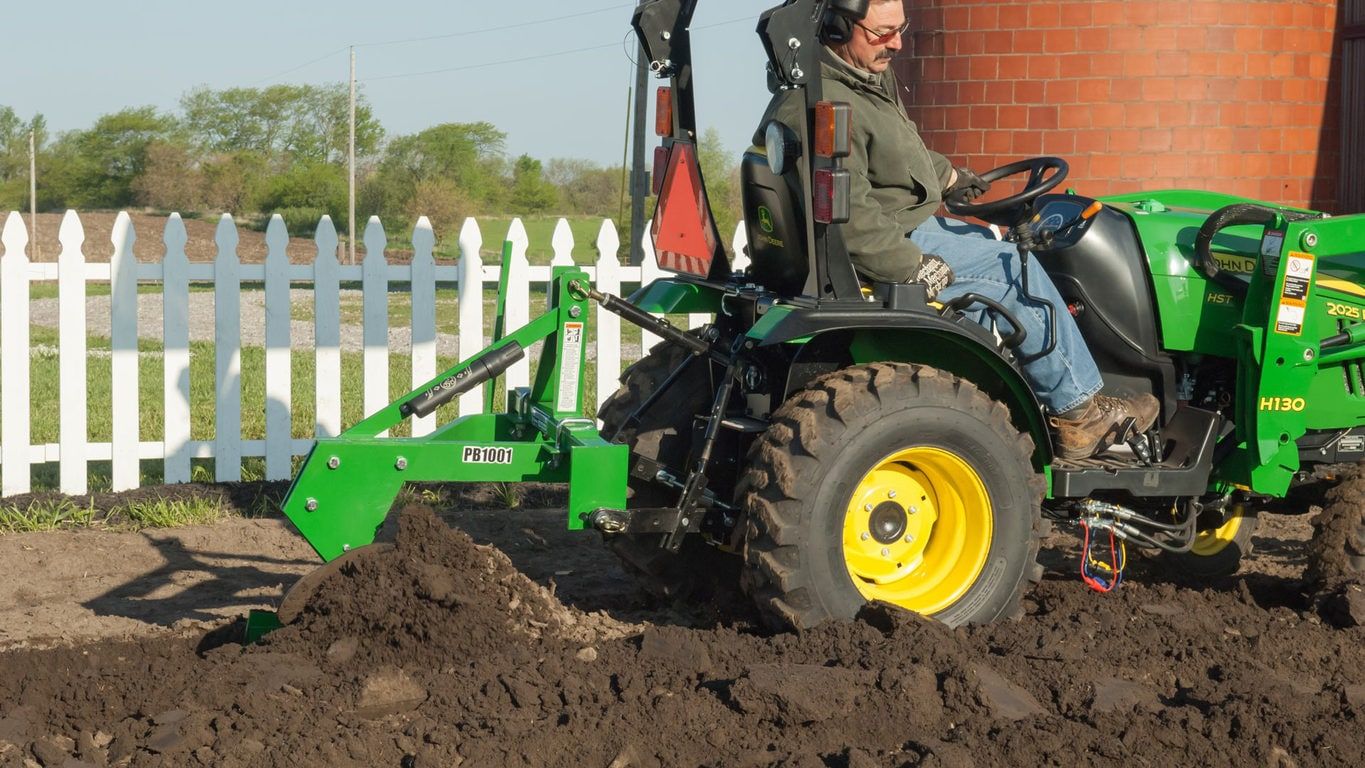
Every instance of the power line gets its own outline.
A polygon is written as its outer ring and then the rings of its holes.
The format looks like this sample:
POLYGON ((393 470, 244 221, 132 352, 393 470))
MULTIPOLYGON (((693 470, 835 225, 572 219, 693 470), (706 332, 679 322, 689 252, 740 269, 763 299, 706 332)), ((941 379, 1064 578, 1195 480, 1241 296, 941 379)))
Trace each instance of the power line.
POLYGON ((344 51, 348 50, 348 46, 342 46, 319 57, 273 75, 263 78, 252 83, 253 86, 278 78, 324 60, 344 51))
POLYGON ((583 17, 630 7, 634 7, 634 3, 624 3, 587 11, 511 24, 474 30, 467 30, 445 34, 367 43, 358 43, 355 47, 370 47, 392 45, 454 38, 515 29, 583 17))
MULTIPOLYGON (((378 76, 362 79, 366 82, 433 75, 520 63, 617 47, 618 43, 599 45, 509 59, 438 69, 378 76)), ((751 16, 743 17, 690 28, 694 30, 709 29, 751 20, 751 16)))

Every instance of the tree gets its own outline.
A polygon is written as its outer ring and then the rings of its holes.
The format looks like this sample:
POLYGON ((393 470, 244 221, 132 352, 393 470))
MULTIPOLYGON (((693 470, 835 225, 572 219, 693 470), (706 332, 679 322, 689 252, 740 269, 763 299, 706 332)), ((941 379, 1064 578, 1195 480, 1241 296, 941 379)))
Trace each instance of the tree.
POLYGON ((440 124, 414 135, 397 137, 388 144, 374 174, 361 187, 361 208, 388 218, 408 218, 413 211, 413 199, 419 186, 425 182, 442 182, 430 188, 457 192, 467 215, 502 205, 507 186, 504 152, 505 134, 487 122, 440 124))
POLYGON ((284 173, 273 176, 269 181, 261 205, 264 212, 282 212, 302 209, 317 213, 317 219, 324 213, 330 215, 339 228, 347 227, 348 183, 344 169, 319 162, 311 163, 297 163, 284 173))
POLYGON ((89 208, 115 208, 129 205, 134 202, 132 183, 145 167, 148 146, 152 143, 171 139, 177 128, 177 122, 173 117, 159 114, 153 106, 127 109, 100 117, 90 129, 63 133, 54 144, 47 176, 53 203, 59 206, 89 208))
POLYGON ((510 203, 516 213, 541 213, 547 211, 557 203, 558 196, 556 187, 544 179, 541 162, 527 155, 522 155, 515 160, 510 203))
POLYGON ((142 171, 132 182, 133 199, 140 205, 168 211, 198 211, 204 203, 204 178, 188 147, 180 142, 155 141, 146 147, 146 159, 142 171))
MULTIPOLYGON (((217 91, 205 88, 192 90, 181 98, 185 124, 193 143, 203 151, 217 153, 251 152, 285 162, 296 160, 313 163, 345 164, 348 153, 349 90, 345 83, 326 85, 278 85, 265 88, 234 88, 217 91)), ((356 112, 356 151, 359 156, 367 156, 377 151, 383 136, 383 129, 363 95, 358 94, 356 112)))
POLYGON ((614 218, 621 216, 622 168, 604 167, 586 160, 557 158, 549 160, 545 167, 544 177, 548 182, 558 188, 560 201, 568 213, 614 218))
POLYGON ((698 147, 698 158, 711 207, 723 243, 729 243, 742 216, 742 203, 740 191, 739 166, 731 152, 725 147, 719 131, 712 126, 704 131, 698 147))
POLYGON ((269 161, 264 155, 248 152, 224 153, 201 163, 202 185, 202 194, 205 206, 213 211, 239 213, 259 210, 269 176, 269 161))
POLYGON ((29 195, 29 131, 35 132, 35 145, 40 151, 47 138, 46 122, 42 115, 36 115, 26 123, 9 107, 0 105, 0 209, 15 210, 27 207, 29 195))

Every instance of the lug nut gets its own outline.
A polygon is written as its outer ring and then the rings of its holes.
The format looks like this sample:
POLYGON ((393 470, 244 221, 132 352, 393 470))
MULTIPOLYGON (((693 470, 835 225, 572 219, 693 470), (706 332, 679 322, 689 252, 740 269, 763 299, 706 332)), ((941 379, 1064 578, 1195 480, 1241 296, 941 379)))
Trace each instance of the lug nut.
POLYGON ((885 557, 890 555, 889 550, 888 548, 883 548, 881 551, 881 555, 885 557))
POLYGON ((919 510, 918 509, 918 508, 914 506, 910 506, 908 510, 909 514, 917 514, 919 510))
POLYGON ((888 498, 894 498, 897 496, 897 492, 893 489, 889 490, 887 494, 888 498))
POLYGON ((864 511, 871 512, 873 509, 872 505, 868 504, 864 504, 864 511))
POLYGON ((915 535, 907 535, 905 538, 905 543, 909 544, 913 544, 915 540, 915 535))
POLYGON ((864 532, 860 534, 860 540, 865 541, 869 539, 870 538, 870 534, 868 532, 864 532))

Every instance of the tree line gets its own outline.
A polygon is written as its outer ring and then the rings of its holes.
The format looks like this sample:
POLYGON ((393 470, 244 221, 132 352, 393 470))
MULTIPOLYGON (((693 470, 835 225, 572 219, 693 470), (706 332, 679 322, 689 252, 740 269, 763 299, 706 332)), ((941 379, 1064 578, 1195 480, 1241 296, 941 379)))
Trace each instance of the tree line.
MULTIPOLYGON (((146 105, 100 116, 91 127, 51 135, 41 113, 27 120, 0 104, 0 210, 27 210, 29 201, 29 132, 34 132, 37 149, 37 208, 42 211, 140 208, 191 214, 228 212, 249 218, 281 213, 293 234, 310 232, 325 213, 343 230, 347 223, 348 184, 347 169, 349 89, 342 85, 276 85, 264 88, 194 89, 183 95, 175 112, 167 113, 146 105)), ((505 133, 488 122, 443 123, 410 135, 388 135, 366 100, 359 96, 356 109, 357 217, 409 222, 425 214, 440 233, 454 232, 464 217, 487 214, 620 216, 623 170, 583 160, 508 155, 505 133)), ((699 149, 717 217, 727 240, 738 218, 737 167, 714 128, 704 134, 699 149)))

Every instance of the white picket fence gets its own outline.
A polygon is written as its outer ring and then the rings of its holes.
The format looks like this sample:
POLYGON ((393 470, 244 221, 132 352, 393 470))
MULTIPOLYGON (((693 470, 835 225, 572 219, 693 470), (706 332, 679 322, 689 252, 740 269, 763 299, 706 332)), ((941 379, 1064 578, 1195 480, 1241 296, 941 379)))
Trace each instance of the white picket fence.
MULTIPOLYGON (((238 233, 231 216, 223 215, 216 230, 217 255, 213 263, 190 263, 186 255, 187 233, 179 215, 171 216, 164 230, 165 255, 159 263, 138 262, 133 256, 134 227, 127 213, 119 214, 112 231, 113 255, 108 263, 88 263, 83 253, 84 231, 76 212, 67 212, 59 230, 60 253, 55 263, 32 263, 25 252, 30 238, 19 213, 9 213, 0 240, 0 497, 30 492, 33 465, 58 462, 60 491, 75 495, 88 493, 89 461, 111 461, 112 491, 139 487, 141 459, 163 459, 166 483, 189 482, 192 458, 213 458, 218 482, 240 481, 242 457, 264 457, 266 480, 289 479, 292 457, 307 453, 312 443, 291 436, 291 354, 312 354, 316 368, 315 435, 332 437, 342 431, 340 284, 361 283, 363 298, 363 410, 368 414, 390 403, 390 361, 388 296, 394 282, 411 286, 411 348, 391 352, 410 356, 413 388, 437 375, 436 285, 458 284, 458 344, 461 359, 481 350, 494 318, 486 316, 483 298, 487 286, 496 291, 501 267, 483 265, 480 253, 484 237, 476 220, 466 220, 459 236, 460 257, 455 265, 438 265, 433 255, 435 236, 425 216, 417 222, 411 238, 414 251, 411 264, 389 264, 383 254, 388 239, 377 217, 365 227, 363 263, 347 266, 337 260, 338 235, 330 219, 322 219, 315 234, 316 257, 312 264, 291 264, 285 252, 290 238, 280 217, 272 217, 266 232, 267 256, 263 264, 242 264, 237 256, 238 233), (191 440, 189 302, 190 283, 213 283, 215 314, 215 427, 213 440, 191 440), (160 335, 164 350, 164 437, 150 442, 139 438, 138 337, 156 336, 156 329, 138 328, 138 283, 160 283, 164 310, 160 335), (111 389, 111 442, 88 441, 87 342, 87 283, 110 283, 111 389), (247 440, 242 437, 241 332, 242 283, 264 283, 265 439, 247 440), (59 392, 31 392, 30 285, 34 280, 58 282, 59 392), (291 343, 290 286, 312 289, 315 342, 310 349, 294 349, 291 343), (59 442, 32 445, 30 411, 34 397, 51 399, 55 393, 59 420, 59 442)), ((514 220, 505 237, 511 243, 505 328, 516 329, 528 322, 554 266, 573 264, 574 240, 567 222, 561 219, 553 233, 551 266, 531 266, 527 261, 528 238, 521 220, 514 220)), ((584 268, 600 291, 612 293, 662 277, 646 235, 643 266, 622 265, 620 239, 612 221, 604 220, 595 243, 596 263, 584 268)), ((595 355, 597 403, 613 393, 623 362, 620 319, 598 307, 595 355)), ((508 387, 529 385, 530 361, 522 360, 506 373, 508 387)), ((482 388, 460 397, 459 414, 478 412, 483 402, 482 388)), ((413 420, 413 435, 427 435, 438 426, 435 416, 413 420)), ((734 252, 743 255, 743 225, 735 233, 734 252)), ((646 334, 641 347, 647 349, 658 339, 646 334)))

